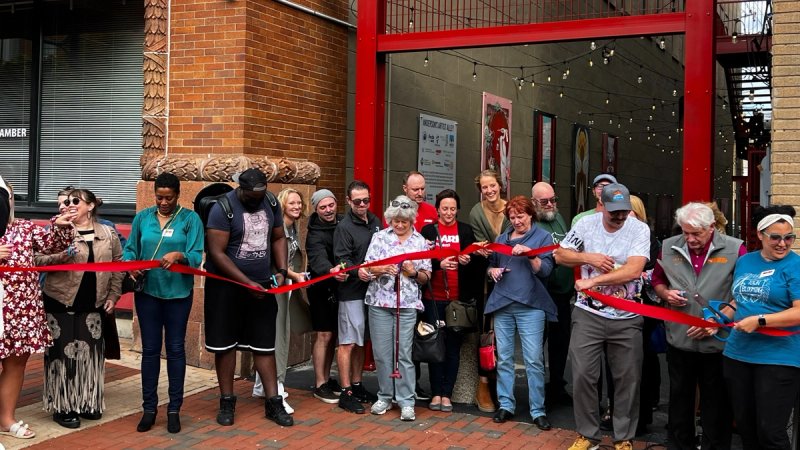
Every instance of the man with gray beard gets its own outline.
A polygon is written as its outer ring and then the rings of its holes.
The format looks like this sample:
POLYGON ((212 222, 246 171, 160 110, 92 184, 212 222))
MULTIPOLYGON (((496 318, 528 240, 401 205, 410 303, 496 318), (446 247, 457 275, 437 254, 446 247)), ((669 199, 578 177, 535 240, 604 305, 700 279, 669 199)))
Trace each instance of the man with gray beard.
MULTIPOLYGON (((558 322, 548 322, 548 349, 550 377, 545 389, 546 397, 546 405, 561 404, 572 405, 572 399, 565 389, 567 383, 564 377, 564 373, 569 349, 571 314, 570 300, 574 294, 574 277, 572 269, 564 266, 555 266, 547 281, 547 290, 558 308, 558 322)), ((554 244, 559 244, 570 230, 557 208, 557 198, 553 189, 548 183, 540 182, 534 185, 532 189, 532 201, 538 216, 536 226, 550 233, 554 244)))

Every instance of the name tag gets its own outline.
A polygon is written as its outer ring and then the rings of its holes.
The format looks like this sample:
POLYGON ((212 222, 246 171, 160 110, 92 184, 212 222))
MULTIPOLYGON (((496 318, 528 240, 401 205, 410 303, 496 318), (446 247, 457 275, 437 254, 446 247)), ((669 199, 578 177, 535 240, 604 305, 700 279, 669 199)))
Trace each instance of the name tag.
POLYGON ((172 229, 166 229, 162 231, 162 236, 166 238, 172 237, 174 230, 172 229))
POLYGON ((769 269, 771 270, 767 270, 760 273, 759 278, 761 278, 768 277, 773 275, 775 271, 774 269, 769 269))

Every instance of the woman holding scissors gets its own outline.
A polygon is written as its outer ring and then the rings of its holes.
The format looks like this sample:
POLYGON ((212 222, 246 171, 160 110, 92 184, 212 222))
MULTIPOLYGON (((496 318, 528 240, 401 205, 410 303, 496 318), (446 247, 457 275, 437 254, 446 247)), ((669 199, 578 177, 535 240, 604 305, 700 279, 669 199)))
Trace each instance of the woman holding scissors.
MULTIPOLYGON (((475 298, 475 294, 481 290, 482 278, 476 271, 477 259, 473 261, 471 255, 461 255, 440 260, 432 260, 432 293, 428 290, 423 294, 428 323, 435 323, 433 308, 437 308, 437 317, 444 318, 446 308, 451 301, 458 300, 469 302, 475 298)), ((446 189, 437 194, 435 204, 439 218, 438 223, 425 225, 421 231, 422 236, 439 248, 460 251, 476 241, 472 228, 469 224, 456 221, 457 212, 460 207, 460 198, 454 190, 446 189)), ((429 363, 430 382, 433 396, 429 406, 431 410, 448 412, 453 410, 451 399, 459 368, 461 336, 447 330, 446 335, 445 361, 438 363, 429 363)))
POLYGON ((513 418, 515 412, 514 385, 515 376, 514 361, 515 334, 519 333, 523 348, 523 354, 528 380, 530 411, 534 424, 544 431, 552 428, 545 414, 544 401, 545 397, 544 384, 545 373, 542 350, 545 321, 557 321, 557 308, 542 282, 549 276, 554 264, 553 255, 549 253, 527 257, 522 254, 534 249, 552 245, 552 236, 547 232, 532 225, 538 218, 531 200, 522 196, 516 196, 507 203, 504 213, 513 226, 494 241, 512 247, 512 257, 494 251, 489 257, 488 275, 495 281, 495 287, 487 302, 484 314, 494 313, 497 354, 497 388, 500 407, 494 417, 495 422, 501 423, 513 418))
POLYGON ((777 327, 794 332, 800 330, 800 258, 791 248, 796 239, 793 228, 795 212, 794 207, 774 205, 766 208, 756 208, 753 215, 763 247, 761 251, 750 253, 738 259, 732 290, 735 312, 728 308, 721 310, 736 322, 723 353, 723 372, 729 392, 734 416, 744 449, 789 449, 791 444, 785 429, 800 391, 800 334, 785 336, 771 336, 756 332, 759 327, 777 327))

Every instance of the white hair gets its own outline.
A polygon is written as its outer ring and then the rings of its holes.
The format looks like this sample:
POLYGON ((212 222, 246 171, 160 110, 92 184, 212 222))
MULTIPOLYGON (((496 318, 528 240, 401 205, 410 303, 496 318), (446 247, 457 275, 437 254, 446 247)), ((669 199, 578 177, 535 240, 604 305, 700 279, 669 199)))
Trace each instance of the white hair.
POLYGON ((705 204, 695 202, 691 202, 678 209, 675 214, 675 219, 679 226, 686 224, 696 228, 706 229, 716 224, 713 210, 705 204))
POLYGON ((388 224, 394 219, 398 219, 407 220, 413 223, 416 219, 418 206, 415 201, 404 195, 400 195, 394 199, 394 201, 390 202, 388 209, 383 213, 388 224), (409 204, 411 208, 403 208, 401 204, 409 204), (392 202, 399 202, 400 206, 392 206, 392 202))

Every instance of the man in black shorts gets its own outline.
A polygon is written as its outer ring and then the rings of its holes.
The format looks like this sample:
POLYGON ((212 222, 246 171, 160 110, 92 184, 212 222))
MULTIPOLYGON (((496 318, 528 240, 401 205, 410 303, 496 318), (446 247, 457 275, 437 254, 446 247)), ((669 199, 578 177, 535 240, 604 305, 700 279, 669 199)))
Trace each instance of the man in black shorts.
MULTIPOLYGON (((313 396, 325 403, 338 403, 341 390, 339 383, 330 376, 331 368, 338 337, 338 283, 336 279, 328 279, 312 285, 307 288, 311 314, 312 328, 316 333, 316 340, 313 347, 312 360, 316 379, 313 396)), ((337 213, 337 202, 333 193, 325 188, 312 194, 311 203, 314 211, 309 219, 306 240, 306 250, 308 261, 308 269, 311 279, 341 271, 341 265, 334 259, 333 248, 334 232, 338 223, 345 216, 337 213)), ((344 280, 344 274, 337 277, 344 280)))
POLYGON ((224 426, 233 425, 236 400, 233 385, 237 349, 252 352, 255 368, 262 380, 266 396, 265 409, 266 417, 283 426, 293 426, 293 419, 285 410, 282 396, 278 395, 275 348, 277 305, 275 296, 259 289, 273 287, 273 278, 270 268, 271 259, 278 269, 274 285, 283 285, 287 270, 287 244, 284 232, 280 203, 273 207, 266 197, 267 182, 264 174, 257 169, 249 169, 234 177, 240 186, 226 195, 230 202, 233 215, 229 220, 218 203, 210 210, 207 226, 207 271, 255 288, 251 289, 236 284, 207 277, 205 281, 205 348, 215 354, 216 369, 221 395, 217 422, 224 426))

